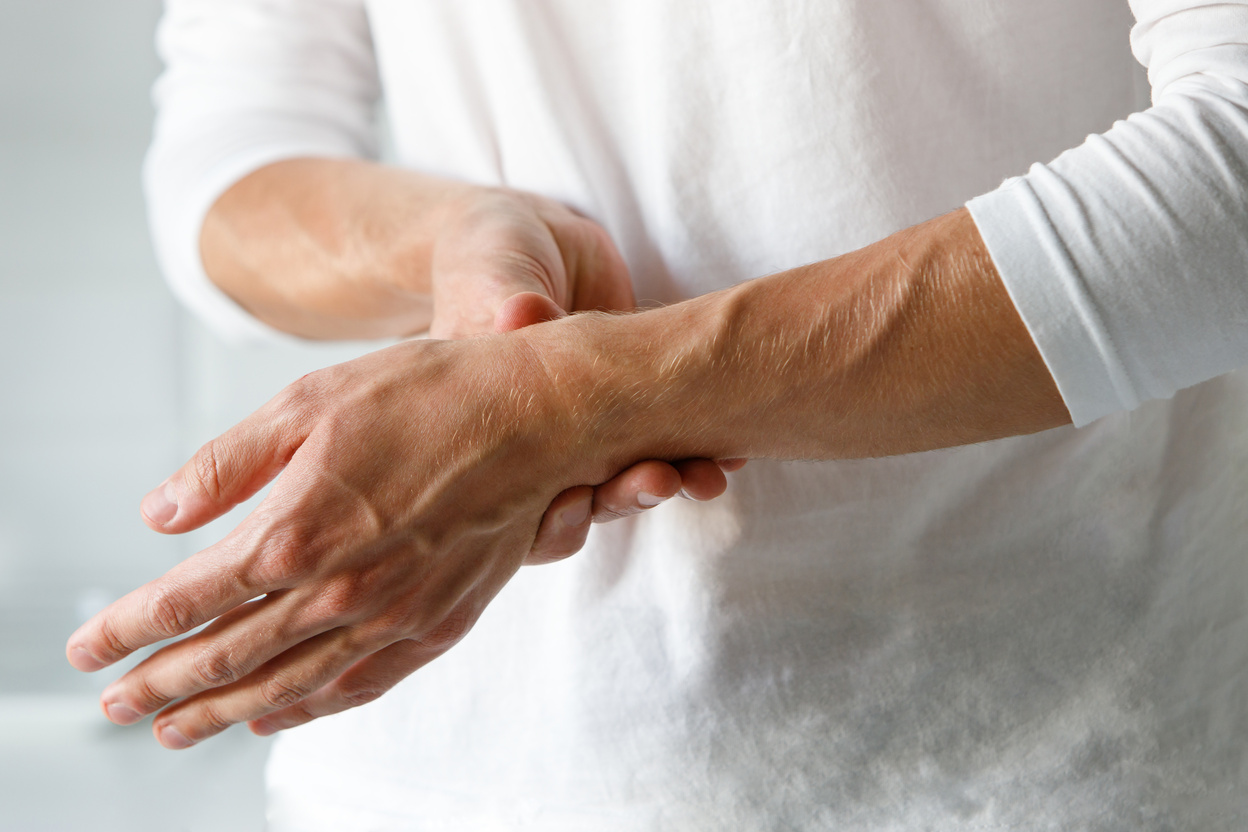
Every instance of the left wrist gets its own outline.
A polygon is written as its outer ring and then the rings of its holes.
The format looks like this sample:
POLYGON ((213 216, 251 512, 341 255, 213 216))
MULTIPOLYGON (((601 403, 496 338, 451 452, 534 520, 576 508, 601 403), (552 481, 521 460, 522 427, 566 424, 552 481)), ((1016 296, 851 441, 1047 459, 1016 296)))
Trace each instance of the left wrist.
POLYGON ((513 332, 542 363, 552 383, 552 393, 566 418, 577 455, 591 465, 596 482, 641 459, 726 458, 737 454, 729 439, 718 428, 725 413, 721 401, 733 399, 731 381, 716 377, 723 363, 714 350, 723 344, 723 292, 668 307, 623 315, 591 313, 575 315, 513 332))

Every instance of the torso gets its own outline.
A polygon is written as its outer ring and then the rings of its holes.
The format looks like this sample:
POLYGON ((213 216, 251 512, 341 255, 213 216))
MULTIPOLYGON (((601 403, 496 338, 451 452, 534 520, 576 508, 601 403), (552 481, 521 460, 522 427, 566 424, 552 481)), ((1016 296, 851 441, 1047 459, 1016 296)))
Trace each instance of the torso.
MULTIPOLYGON (((587 549, 564 564, 523 570, 461 645, 375 704, 296 730, 280 742, 270 768, 274 828, 668 830, 673 829, 1242 829, 1243 750, 1248 744, 1246 579, 1248 384, 1234 375, 1085 428, 882 461, 750 464, 714 504, 673 503, 595 532, 587 549)), ((642 298, 669 303, 787 267, 843 253, 954 207, 1144 106, 1140 74, 1128 51, 1129 8, 1118 0, 874 0, 674 3, 489 0, 459 3, 380 1, 369 5, 399 158, 409 166, 553 195, 601 220, 620 243, 642 298)))

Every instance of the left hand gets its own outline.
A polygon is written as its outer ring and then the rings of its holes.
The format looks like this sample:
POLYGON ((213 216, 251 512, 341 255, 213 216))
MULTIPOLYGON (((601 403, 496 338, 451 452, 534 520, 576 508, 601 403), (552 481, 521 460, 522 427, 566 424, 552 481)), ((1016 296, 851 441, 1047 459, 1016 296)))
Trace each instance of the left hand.
POLYGON ((225 539, 111 605, 74 633, 66 647, 71 663, 80 670, 99 670, 140 648, 212 622, 206 629, 163 648, 107 688, 101 700, 110 719, 126 725, 159 710, 153 729, 164 746, 185 748, 242 721, 263 734, 367 702, 455 644, 530 554, 544 512, 571 483, 601 481, 610 465, 587 436, 567 398, 551 381, 531 345, 517 334, 460 341, 410 341, 304 377, 225 435, 209 443, 143 503, 147 520, 167 532, 183 533, 219 516, 282 473, 263 502, 225 539))
MULTIPOLYGON (((112 722, 130 724, 159 711, 152 728, 163 746, 184 749, 242 721, 264 735, 369 702, 456 644, 520 565, 563 557, 583 543, 593 489, 568 483, 600 482, 621 460, 596 459, 605 447, 576 426, 532 347, 517 334, 460 341, 413 341, 311 374, 290 386, 253 415, 211 443, 143 501, 147 523, 167 533, 184 533, 215 519, 282 474, 262 503, 226 538, 116 602, 78 629, 66 645, 69 660, 79 671, 99 670, 148 645, 209 626, 156 652, 103 691, 102 706, 112 722)), ((629 512, 639 484, 668 476, 666 463, 643 463, 603 486, 602 503, 629 512)))

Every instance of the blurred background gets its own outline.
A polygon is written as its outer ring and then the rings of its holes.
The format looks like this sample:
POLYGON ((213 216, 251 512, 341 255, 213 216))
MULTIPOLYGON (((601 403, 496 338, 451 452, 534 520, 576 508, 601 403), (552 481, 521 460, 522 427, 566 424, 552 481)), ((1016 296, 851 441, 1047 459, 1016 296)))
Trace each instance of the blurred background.
POLYGON ((151 124, 150 87, 160 68, 153 44, 160 0, 0 0, 0 830, 7 832, 146 830, 258 830, 264 828, 261 774, 267 743, 240 729, 186 752, 164 752, 150 735, 150 721, 122 730, 101 717, 96 696, 122 669, 84 676, 63 660, 64 639, 96 610, 224 535, 248 507, 186 538, 166 538, 146 530, 138 515, 139 500, 210 437, 228 428, 300 374, 362 353, 363 346, 229 347, 218 342, 176 306, 157 274, 146 228, 139 174, 151 124))

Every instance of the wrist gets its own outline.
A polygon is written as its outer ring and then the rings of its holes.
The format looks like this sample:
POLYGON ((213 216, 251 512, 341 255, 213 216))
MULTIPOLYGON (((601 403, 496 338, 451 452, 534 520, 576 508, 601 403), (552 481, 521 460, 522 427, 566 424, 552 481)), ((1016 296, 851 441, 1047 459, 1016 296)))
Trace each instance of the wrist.
POLYGON ((588 466, 585 482, 602 482, 626 466, 643 459, 726 458, 737 456, 744 431, 733 431, 734 413, 723 403, 743 401, 723 353, 731 303, 731 289, 664 308, 629 314, 578 314, 511 333, 543 367, 556 406, 566 420, 571 455, 588 466))
POLYGON ((674 306, 621 316, 579 315, 518 331, 544 363, 579 454, 594 461, 599 480, 640 459, 731 458, 834 459, 910 453, 1043 430, 1069 421, 1061 398, 964 211, 897 234, 862 251, 748 282, 674 306))

